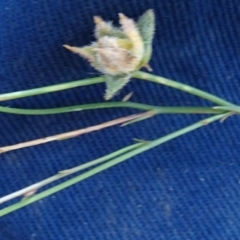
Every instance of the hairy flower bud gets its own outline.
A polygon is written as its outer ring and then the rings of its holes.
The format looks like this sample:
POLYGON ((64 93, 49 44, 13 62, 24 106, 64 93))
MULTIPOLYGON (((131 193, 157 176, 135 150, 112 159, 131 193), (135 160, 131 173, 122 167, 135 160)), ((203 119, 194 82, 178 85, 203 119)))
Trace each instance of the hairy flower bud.
POLYGON ((106 85, 107 87, 105 97, 106 100, 111 99, 130 79, 133 72, 143 67, 151 69, 148 65, 152 52, 152 42, 154 34, 154 14, 152 10, 148 10, 141 16, 137 22, 135 22, 121 13, 119 15, 119 20, 121 28, 114 27, 111 22, 105 22, 99 17, 95 16, 94 21, 96 25, 95 30, 95 36, 97 41, 88 46, 82 47, 73 47, 65 45, 63 46, 71 51, 78 54, 88 60, 93 67, 104 74, 106 78, 106 85))

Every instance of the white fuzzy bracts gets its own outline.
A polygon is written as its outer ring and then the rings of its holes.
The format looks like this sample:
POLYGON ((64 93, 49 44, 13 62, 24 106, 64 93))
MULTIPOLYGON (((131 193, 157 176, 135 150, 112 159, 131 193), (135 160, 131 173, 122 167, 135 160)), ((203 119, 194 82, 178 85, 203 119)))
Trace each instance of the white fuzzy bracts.
POLYGON ((151 69, 148 64, 152 53, 152 42, 154 34, 154 14, 152 10, 148 10, 135 22, 121 13, 119 15, 120 28, 114 27, 111 22, 106 22, 102 20, 102 18, 95 16, 94 21, 96 25, 95 30, 95 36, 97 41, 88 46, 82 47, 75 47, 64 45, 64 47, 75 53, 77 53, 89 61, 92 66, 106 76, 106 85, 107 87, 105 95, 106 100, 111 99, 130 79, 133 72, 143 67, 151 69))

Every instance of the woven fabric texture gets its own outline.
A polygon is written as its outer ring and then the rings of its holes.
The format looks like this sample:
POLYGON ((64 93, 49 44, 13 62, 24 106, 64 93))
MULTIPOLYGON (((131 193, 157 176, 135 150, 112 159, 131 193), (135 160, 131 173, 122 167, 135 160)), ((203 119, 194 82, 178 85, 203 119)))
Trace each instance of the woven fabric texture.
MULTIPOLYGON (((199 240, 203 239, 230 240, 240 239, 240 156, 239 152, 240 118, 233 115, 222 124, 217 122, 169 142, 135 157, 110 169, 54 195, 0 218, 0 240, 181 240, 199 240)), ((153 45, 154 50, 151 65, 154 74, 188 84, 212 93, 235 103, 240 103, 240 7, 239 0, 160 0, 141 0, 109 1, 97 0, 45 1, 1 0, 0 5, 0 93, 11 92, 97 76, 98 74, 87 62, 63 48, 63 44, 82 46, 94 41, 93 32, 94 25, 92 17, 98 15, 117 24, 119 12, 135 19, 148 9, 153 8, 156 15, 156 33, 153 45)), ((133 138, 151 140, 165 135, 204 118, 204 115, 160 115, 153 118, 122 128, 116 126, 76 138, 14 151, 0 155, 0 197, 53 175, 63 169, 70 168, 104 155, 133 143, 133 138)), ((89 126, 137 112, 133 110, 122 108, 120 109, 95 110, 43 116, 24 116, 0 113, 0 147, 89 126)), ((119 101, 129 92, 133 91, 132 101, 164 106, 212 106, 211 103, 167 87, 133 79, 113 100, 119 101)), ((103 101, 104 85, 98 84, 49 94, 4 102, 0 105, 21 108, 51 108, 103 101)), ((1 208, 10 204, 1 204, 1 208)))

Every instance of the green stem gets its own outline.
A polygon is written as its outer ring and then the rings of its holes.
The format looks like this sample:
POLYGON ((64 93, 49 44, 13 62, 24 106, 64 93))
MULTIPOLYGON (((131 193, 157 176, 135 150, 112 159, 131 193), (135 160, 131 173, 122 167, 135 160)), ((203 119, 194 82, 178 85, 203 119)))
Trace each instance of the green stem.
POLYGON ((153 82, 161 84, 180 90, 197 96, 210 101, 217 104, 218 105, 229 106, 236 106, 230 102, 224 100, 216 96, 206 92, 190 86, 182 83, 167 79, 167 78, 160 77, 155 75, 140 71, 137 71, 133 73, 133 77, 136 78, 153 82))
POLYGON ((227 110, 215 109, 207 107, 162 107, 145 104, 138 103, 132 102, 105 102, 103 103, 95 103, 82 105, 78 105, 66 107, 59 108, 41 109, 26 109, 14 108, 4 107, 0 106, 0 112, 15 114, 30 115, 36 115, 57 114, 78 111, 80 111, 93 109, 112 108, 125 107, 129 108, 133 108, 141 110, 152 111, 157 114, 166 113, 164 114, 183 113, 192 113, 197 114, 195 113, 204 114, 217 114, 225 112, 227 110))
MULTIPOLYGON (((171 80, 141 71, 137 71, 133 73, 133 77, 144 80, 150 81, 168 86, 197 96, 208 100, 218 105, 229 106, 237 106, 229 102, 224 100, 216 96, 188 85, 171 80)), ((100 83, 104 82, 104 76, 100 76, 102 77, 98 77, 81 80, 78 80, 66 83, 59 84, 38 88, 27 90, 10 93, 4 94, 0 94, 0 101, 4 101, 14 99, 27 97, 42 94, 58 91, 64 90, 77 87, 100 83)))
POLYGON ((44 94, 52 92, 64 90, 77 87, 82 86, 90 85, 104 82, 104 76, 100 76, 102 77, 89 78, 89 79, 78 80, 66 83, 58 84, 44 87, 27 90, 3 94, 0 94, 0 101, 12 100, 13 99, 22 98, 37 95, 44 94))
POLYGON ((61 171, 57 174, 41 181, 22 189, 0 198, 0 204, 20 196, 26 195, 27 193, 37 191, 42 187, 48 184, 60 179, 69 175, 93 166, 104 162, 108 161, 113 158, 119 156, 123 154, 139 147, 143 145, 145 143, 136 143, 111 153, 107 155, 102 157, 78 166, 73 168, 61 171))
POLYGON ((230 111, 234 113, 238 113, 239 115, 240 111, 240 107, 238 106, 215 106, 214 109, 218 109, 228 111, 230 111))
POLYGON ((199 128, 205 125, 218 120, 222 118, 228 114, 221 114, 216 116, 210 117, 189 126, 181 129, 165 136, 150 142, 140 147, 122 155, 97 167, 94 168, 78 176, 66 181, 51 188, 33 196, 22 201, 0 210, 0 217, 5 215, 16 210, 26 206, 39 200, 49 196, 55 193, 73 185, 83 180, 103 171, 130 158, 134 156, 164 143, 182 135, 199 128))

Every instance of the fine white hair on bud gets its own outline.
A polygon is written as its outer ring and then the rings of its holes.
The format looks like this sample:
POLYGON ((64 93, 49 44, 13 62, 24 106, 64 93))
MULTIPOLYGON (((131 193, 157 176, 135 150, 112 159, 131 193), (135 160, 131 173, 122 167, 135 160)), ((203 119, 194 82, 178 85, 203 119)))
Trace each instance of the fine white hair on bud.
POLYGON ((74 47, 67 45, 63 45, 64 47, 88 60, 93 67, 105 75, 106 83, 106 88, 105 99, 108 100, 112 98, 118 91, 126 85, 131 78, 133 72, 138 70, 143 67, 146 67, 149 71, 151 68, 148 64, 152 54, 152 44, 155 26, 154 10, 148 10, 139 18, 137 22, 127 17, 123 14, 119 12, 119 20, 121 27, 114 27, 111 22, 105 22, 101 17, 97 16, 94 17, 95 29, 94 34, 97 41, 88 46, 82 47, 74 47))

